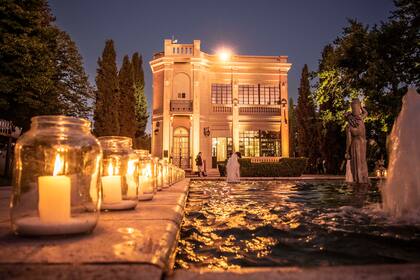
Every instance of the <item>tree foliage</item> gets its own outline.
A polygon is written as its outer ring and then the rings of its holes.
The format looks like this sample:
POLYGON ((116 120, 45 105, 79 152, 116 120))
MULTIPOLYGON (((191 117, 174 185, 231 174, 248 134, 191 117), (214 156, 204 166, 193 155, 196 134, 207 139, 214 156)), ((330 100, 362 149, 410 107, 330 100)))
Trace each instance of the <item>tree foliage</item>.
POLYGON ((307 65, 305 63, 302 73, 300 83, 298 99, 296 110, 297 153, 301 157, 308 157, 308 161, 310 168, 314 167, 316 160, 319 155, 319 150, 318 123, 314 104, 309 82, 309 73, 307 65))
POLYGON ((116 53, 114 48, 114 44, 112 40, 107 40, 101 58, 98 59, 98 66, 96 80, 96 100, 94 116, 95 123, 94 127, 94 131, 97 136, 106 136, 119 135, 120 131, 119 114, 119 84, 116 60, 116 53))
POLYGON ((56 86, 58 91, 59 101, 62 106, 62 113, 66 115, 87 118, 91 117, 92 113, 92 105, 94 97, 93 89, 92 88, 88 81, 88 77, 83 69, 82 58, 75 43, 71 39, 69 35, 65 32, 58 30, 57 45, 57 58, 56 63, 58 70, 56 74, 56 86))
POLYGON ((54 19, 45 0, 28 0, 26 1, 2 1, 0 11, 0 118, 11 120, 17 125, 27 129, 30 123, 30 118, 36 115, 55 114, 62 114, 76 116, 86 116, 89 111, 89 100, 91 96, 91 92, 87 77, 82 66, 82 61, 75 44, 65 32, 58 29, 53 23, 54 19))
POLYGON ((123 62, 118 76, 119 82, 119 92, 120 90, 119 98, 118 115, 120 127, 119 135, 134 138, 136 130, 136 117, 135 113, 136 105, 136 101, 134 93, 134 81, 133 68, 128 56, 129 55, 124 55, 123 62))
POLYGON ((137 52, 132 55, 133 74, 134 76, 134 88, 135 102, 136 130, 135 134, 136 138, 144 136, 147 123, 149 116, 147 108, 147 101, 144 90, 145 86, 143 66, 142 67, 143 62, 142 57, 137 52))
POLYGON ((401 108, 402 97, 406 93, 408 85, 419 87, 419 58, 420 24, 418 15, 420 5, 418 1, 410 0, 395 0, 396 9, 388 21, 372 27, 372 28, 354 20, 349 20, 349 24, 343 29, 343 33, 331 44, 324 49, 316 76, 318 80, 315 92, 315 98, 320 111, 320 115, 323 125, 323 154, 329 158, 342 150, 337 146, 343 140, 344 114, 349 108, 349 101, 353 97, 361 97, 369 114, 366 125, 370 145, 379 151, 373 153, 368 149, 368 153, 377 158, 386 151, 385 146, 387 136, 401 108), (332 143, 331 137, 338 132, 337 141, 332 143))

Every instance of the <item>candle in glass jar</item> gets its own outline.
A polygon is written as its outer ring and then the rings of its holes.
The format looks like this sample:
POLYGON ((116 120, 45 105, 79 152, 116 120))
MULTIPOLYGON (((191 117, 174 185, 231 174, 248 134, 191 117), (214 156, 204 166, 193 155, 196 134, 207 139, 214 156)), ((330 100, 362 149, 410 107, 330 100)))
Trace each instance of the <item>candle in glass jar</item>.
POLYGON ((135 171, 135 167, 136 163, 134 160, 130 160, 128 163, 127 173, 126 177, 127 185, 127 196, 131 197, 136 196, 137 196, 137 185, 135 181, 135 177, 134 175, 135 171))
POLYGON ((152 176, 152 172, 150 164, 148 164, 143 168, 142 173, 142 175, 140 179, 141 181, 141 188, 143 193, 151 193, 154 191, 153 186, 152 176))
POLYGON ((117 175, 113 175, 114 171, 113 168, 112 163, 109 163, 108 168, 108 176, 104 176, 101 178, 102 186, 103 199, 104 203, 117 203, 121 201, 122 201, 121 186, 121 176, 117 175))
POLYGON ((68 176, 60 175, 64 166, 59 154, 57 154, 55 159, 53 176, 42 176, 38 177, 38 186, 39 198, 38 207, 40 219, 42 222, 51 223, 57 223, 64 222, 70 219, 71 213, 71 181, 68 176))

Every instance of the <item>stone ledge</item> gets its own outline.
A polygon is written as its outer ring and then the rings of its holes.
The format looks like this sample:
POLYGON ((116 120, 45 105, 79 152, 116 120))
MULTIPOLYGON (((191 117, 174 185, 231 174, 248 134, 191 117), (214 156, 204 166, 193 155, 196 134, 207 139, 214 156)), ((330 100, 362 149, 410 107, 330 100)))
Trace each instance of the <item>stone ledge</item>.
POLYGON ((146 264, 136 265, 123 264, 107 265, 100 264, 88 265, 58 264, 60 265, 32 265, 24 264, 8 265, 0 264, 0 279, 20 279, 25 280, 29 279, 33 280, 58 279, 66 280, 67 279, 101 279, 105 280, 126 279, 141 279, 160 280, 162 277, 162 270, 155 266, 146 264))
POLYGON ((356 279, 373 280, 398 280, 402 279, 407 280, 416 279, 420 279, 420 264, 398 264, 396 265, 377 265, 355 266, 322 267, 314 268, 281 267, 261 268, 245 268, 229 271, 213 271, 205 269, 195 270, 197 269, 187 270, 176 270, 173 275, 166 279, 170 280, 237 280, 318 280, 322 279, 329 280, 352 280, 356 279))
MULTIPOLYGON (((18 280, 23 275, 28 276, 21 267, 25 267, 30 271, 36 270, 34 276, 38 275, 42 278, 42 271, 49 272, 52 266, 58 270, 52 278, 59 278, 73 267, 82 274, 86 273, 87 278, 96 278, 87 275, 92 272, 90 268, 100 264, 99 269, 103 266, 104 270, 117 271, 114 267, 121 265, 135 269, 148 265, 159 270, 159 279, 162 273, 171 269, 183 215, 190 180, 186 179, 157 194, 155 200, 140 202, 137 208, 133 211, 105 212, 101 213, 98 225, 92 234, 61 237, 49 237, 39 238, 15 236, 10 231, 10 222, 8 216, 8 199, 0 199, 0 277, 5 273, 10 279, 14 274, 18 280)), ((107 277, 105 272, 98 271, 97 275, 107 277)), ((10 188, 1 192, 4 198, 6 190, 10 197, 10 188)), ((116 273, 114 278, 121 278, 116 273)))

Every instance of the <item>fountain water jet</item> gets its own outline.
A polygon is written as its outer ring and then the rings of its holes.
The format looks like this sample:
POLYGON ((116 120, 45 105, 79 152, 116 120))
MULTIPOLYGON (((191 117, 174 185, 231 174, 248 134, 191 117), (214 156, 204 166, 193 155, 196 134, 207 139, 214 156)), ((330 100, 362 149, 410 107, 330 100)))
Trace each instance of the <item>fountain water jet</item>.
POLYGON ((409 89, 407 93, 403 98, 402 109, 395 122, 390 137, 390 153, 388 169, 388 176, 386 181, 382 187, 383 210, 393 217, 406 220, 418 220, 420 216, 420 95, 413 89, 409 89))

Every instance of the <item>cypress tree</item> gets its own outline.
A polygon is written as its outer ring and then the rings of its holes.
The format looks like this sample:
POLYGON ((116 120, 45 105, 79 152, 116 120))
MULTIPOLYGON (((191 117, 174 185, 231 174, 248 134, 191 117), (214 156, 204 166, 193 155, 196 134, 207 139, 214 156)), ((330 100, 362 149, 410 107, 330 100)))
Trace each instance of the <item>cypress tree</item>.
POLYGON ((118 106, 115 105, 119 103, 119 85, 116 61, 116 53, 114 48, 114 44, 112 40, 107 40, 101 58, 98 59, 98 66, 96 80, 96 84, 97 88, 96 93, 96 103, 94 115, 95 125, 94 131, 97 136, 114 135, 119 135, 120 129, 118 111, 118 106))
POLYGON ((134 81, 134 92, 136 104, 135 108, 136 122, 136 128, 135 137, 138 138, 145 136, 145 131, 149 115, 147 109, 147 100, 144 91, 145 86, 144 77, 144 73, 142 63, 143 63, 142 58, 137 52, 132 55, 132 61, 134 81))
POLYGON ((82 58, 75 43, 66 32, 57 30, 58 34, 57 41, 57 54, 56 63, 57 67, 56 86, 58 92, 60 104, 62 108, 61 113, 65 115, 78 117, 89 118, 92 113, 92 109, 91 104, 94 97, 93 94, 93 90, 88 80, 88 77, 84 70, 83 65, 82 58))
POLYGON ((309 171, 314 171, 316 160, 319 155, 319 134, 315 108, 310 89, 309 78, 309 73, 307 65, 305 64, 302 72, 299 91, 298 101, 296 109, 296 121, 297 143, 297 151, 300 156, 309 157, 309 171))
POLYGON ((123 62, 118 77, 119 81, 120 97, 118 109, 119 122, 120 126, 120 130, 119 135, 133 138, 135 137, 136 127, 135 104, 136 102, 134 94, 134 80, 133 69, 130 61, 128 55, 124 55, 123 62))

